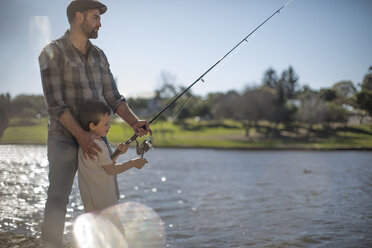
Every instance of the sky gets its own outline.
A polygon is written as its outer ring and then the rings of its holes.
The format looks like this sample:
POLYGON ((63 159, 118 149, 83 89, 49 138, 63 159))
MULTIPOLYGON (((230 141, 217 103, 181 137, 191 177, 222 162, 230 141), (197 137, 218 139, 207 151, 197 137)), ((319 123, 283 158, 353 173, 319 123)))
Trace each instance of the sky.
MULTIPOLYGON (((175 86, 188 86, 268 17, 287 2, 286 0, 101 0, 109 9, 101 17, 102 26, 99 31, 99 37, 91 41, 106 53, 119 90, 126 97, 148 96, 162 85, 161 76, 164 72, 175 79, 175 86)), ((263 73, 272 67, 279 75, 291 65, 299 77, 299 85, 307 85, 313 89, 328 88, 339 81, 351 80, 357 87, 372 64, 372 0, 293 0, 283 9, 258 30, 234 53, 221 63, 204 78, 206 82, 200 82, 191 89, 194 94, 204 96, 212 92, 242 91, 246 88, 261 84, 263 73)), ((0 13, 0 94, 9 93, 13 97, 20 94, 42 94, 38 57, 42 48, 52 40, 61 37, 69 27, 66 15, 67 0, 3 0, 0 13)))

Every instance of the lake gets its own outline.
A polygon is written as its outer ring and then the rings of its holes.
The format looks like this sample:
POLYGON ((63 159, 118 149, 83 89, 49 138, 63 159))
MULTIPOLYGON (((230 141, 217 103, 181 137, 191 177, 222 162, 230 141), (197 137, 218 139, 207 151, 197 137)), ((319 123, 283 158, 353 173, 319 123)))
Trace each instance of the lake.
MULTIPOLYGON (((166 239, 166 247, 342 247, 372 247, 372 152, 368 151, 257 151, 194 149, 164 149, 156 148, 145 155, 149 162, 142 170, 133 169, 119 176, 121 195, 120 203, 135 202, 140 203, 154 210, 160 217, 164 223, 166 239)), ((40 225, 42 218, 48 184, 48 164, 46 156, 46 146, 22 145, 0 145, 0 231, 40 236, 40 225)), ((65 235, 67 239, 71 236, 73 222, 77 216, 84 212, 78 190, 77 180, 75 180, 67 214, 65 235)), ((133 148, 118 161, 136 157, 133 148)))

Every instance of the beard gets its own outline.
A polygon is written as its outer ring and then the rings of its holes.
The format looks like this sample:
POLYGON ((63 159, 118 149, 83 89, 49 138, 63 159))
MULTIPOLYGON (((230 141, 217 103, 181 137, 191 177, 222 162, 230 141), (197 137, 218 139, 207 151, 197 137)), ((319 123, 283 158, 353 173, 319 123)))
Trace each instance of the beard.
POLYGON ((98 29, 100 28, 94 28, 89 24, 85 18, 84 19, 81 25, 81 28, 83 32, 86 36, 88 39, 92 38, 94 39, 98 37, 98 29))

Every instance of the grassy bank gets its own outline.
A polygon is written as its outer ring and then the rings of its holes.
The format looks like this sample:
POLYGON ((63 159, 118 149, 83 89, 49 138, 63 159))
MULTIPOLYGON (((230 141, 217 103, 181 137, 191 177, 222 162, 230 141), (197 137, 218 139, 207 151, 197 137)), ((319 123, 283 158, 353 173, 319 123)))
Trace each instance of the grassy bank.
MULTIPOLYGON (((372 149, 372 125, 334 125, 325 129, 321 126, 315 126, 310 131, 305 124, 297 124, 289 128, 282 126, 274 128, 270 123, 261 123, 257 126, 249 128, 247 133, 241 123, 233 121, 208 121, 196 122, 191 120, 181 125, 176 125, 172 123, 159 121, 155 123, 151 126, 154 132, 153 137, 155 146, 160 147, 185 147, 218 148, 253 149, 372 149)), ((19 125, 10 126, 5 131, 3 136, 0 140, 0 144, 45 144, 47 137, 47 119, 42 119, 37 121, 32 125, 23 126, 19 125)), ((132 130, 124 123, 113 121, 108 138, 113 145, 124 141, 133 135, 132 130)))

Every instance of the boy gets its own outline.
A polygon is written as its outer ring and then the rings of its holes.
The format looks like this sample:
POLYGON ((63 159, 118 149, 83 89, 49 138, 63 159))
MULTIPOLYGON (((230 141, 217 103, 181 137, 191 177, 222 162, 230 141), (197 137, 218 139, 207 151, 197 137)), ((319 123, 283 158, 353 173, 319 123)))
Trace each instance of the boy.
MULTIPOLYGON (((83 154, 83 150, 79 146, 78 157, 78 178, 80 193, 83 201, 85 212, 98 211, 118 203, 114 176, 127 170, 133 167, 140 169, 147 163, 147 160, 143 158, 138 158, 119 164, 115 164, 116 157, 113 161, 111 160, 108 148, 103 140, 95 139, 94 141, 102 150, 93 160, 83 154)), ((79 120, 81 127, 85 130, 105 139, 110 128, 111 119, 110 121, 111 110, 105 103, 97 101, 88 101, 81 105, 79 113, 79 120)), ((119 147, 121 154, 126 153, 130 144, 120 144, 119 147)))

